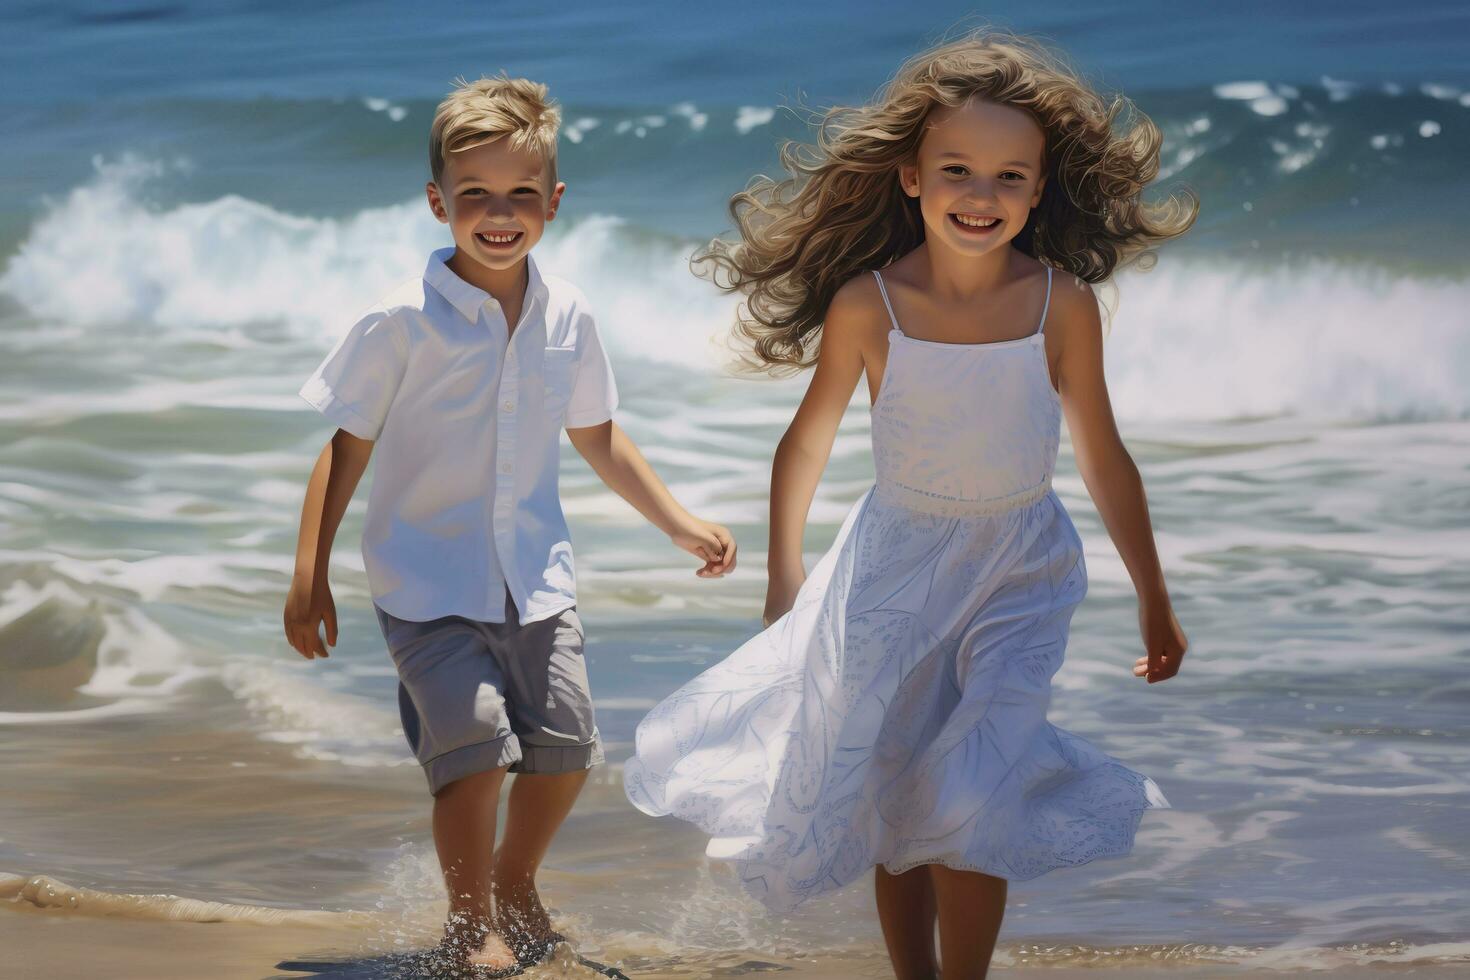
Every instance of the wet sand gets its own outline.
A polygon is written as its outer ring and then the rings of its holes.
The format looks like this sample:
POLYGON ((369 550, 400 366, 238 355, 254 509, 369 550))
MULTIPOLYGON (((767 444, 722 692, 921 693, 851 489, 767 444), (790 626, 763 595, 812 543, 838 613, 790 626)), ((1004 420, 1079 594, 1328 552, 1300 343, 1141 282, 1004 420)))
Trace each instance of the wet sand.
MULTIPOLYGON (((258 738, 259 723, 244 705, 201 680, 164 713, 12 728, 0 743, 0 976, 54 980, 182 980, 281 977, 406 978, 407 953, 433 945, 442 921, 445 903, 430 843, 427 792, 416 765, 356 767, 302 757, 298 746, 258 738)), ((691 826, 640 816, 623 799, 617 765, 598 768, 549 855, 540 882, 557 924, 584 957, 616 966, 634 980, 780 974, 798 979, 891 977, 864 883, 846 891, 842 905, 806 920, 768 922, 731 897, 732 885, 700 858, 704 839, 691 826)), ((1470 974, 1470 954, 1462 944, 1441 944, 1427 931, 1418 945, 1296 950, 1203 947, 1182 936, 1168 945, 1108 946, 1108 935, 1073 940, 1002 942, 994 977, 1279 977, 1296 975, 1454 977, 1470 974)), ((595 977, 566 950, 559 960, 526 971, 529 978, 595 977)))
MULTIPOLYGON (((292 745, 260 741, 239 703, 196 691, 167 713, 26 728, 23 736, 0 740, 0 768, 7 776, 0 803, 0 941, 7 977, 179 980, 285 977, 405 977, 405 954, 436 940, 445 905, 429 840, 427 793, 415 766, 356 768, 299 757, 292 745)), ((639 816, 623 799, 616 765, 598 769, 542 869, 541 887, 559 928, 572 938, 580 955, 621 968, 631 978, 736 977, 770 972, 799 978, 875 978, 891 976, 864 888, 854 886, 842 913, 811 921, 769 923, 738 902, 699 857, 703 841, 691 827, 639 816)), ((1208 948, 1187 943, 1111 948, 1029 942, 1004 944, 991 975, 1215 977, 1290 976, 1298 971, 1274 951, 1208 948)), ((1464 947, 1341 951, 1310 964, 1335 976, 1396 975, 1446 977, 1463 975, 1470 964, 1464 947)), ((526 977, 593 977, 568 948, 526 977)))
MULTIPOLYGON (((243 923, 141 922, 12 909, 0 913, 0 945, 16 977, 68 980, 104 976, 118 980, 256 980, 263 978, 312 977, 359 980, 394 976, 391 957, 360 952, 361 934, 355 923, 262 926, 243 923)), ((735 953, 693 957, 691 961, 633 956, 619 962, 630 980, 739 977, 771 973, 806 980, 844 980, 891 977, 885 957, 876 952, 805 959, 735 953)), ((1135 962, 1118 968, 995 967, 991 977, 1034 976, 1068 980, 1105 976, 1174 978, 1279 978, 1299 974, 1294 970, 1281 971, 1238 966, 1181 966, 1135 962)), ((1339 967, 1307 973, 1336 977, 1464 977, 1465 964, 1339 967)), ((597 972, 565 962, 531 968, 524 975, 527 979, 597 977, 597 972)))

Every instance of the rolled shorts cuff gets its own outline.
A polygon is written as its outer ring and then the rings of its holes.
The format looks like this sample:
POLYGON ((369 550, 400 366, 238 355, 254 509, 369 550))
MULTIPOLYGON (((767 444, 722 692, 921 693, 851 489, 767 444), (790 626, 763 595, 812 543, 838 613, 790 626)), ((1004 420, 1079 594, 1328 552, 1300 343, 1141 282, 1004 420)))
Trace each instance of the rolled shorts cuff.
POLYGON ((479 773, 507 767, 514 767, 522 759, 522 750, 515 734, 507 734, 489 740, 464 746, 442 754, 422 764, 432 794, 436 795, 445 787, 456 780, 479 773))
POLYGON ((570 745, 533 745, 522 741, 520 748, 521 759, 511 766, 511 772, 533 774, 555 774, 579 771, 603 764, 604 756, 600 736, 595 736, 592 740, 586 743, 570 745))

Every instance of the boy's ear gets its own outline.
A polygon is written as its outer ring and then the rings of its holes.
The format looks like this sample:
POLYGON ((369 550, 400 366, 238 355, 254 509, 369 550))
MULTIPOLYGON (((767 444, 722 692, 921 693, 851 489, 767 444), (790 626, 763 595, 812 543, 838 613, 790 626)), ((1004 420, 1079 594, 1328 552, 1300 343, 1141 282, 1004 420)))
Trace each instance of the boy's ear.
POLYGON ((434 180, 426 183, 426 194, 431 211, 439 222, 448 223, 448 217, 442 194, 434 180))
POLYGON ((566 182, 558 182, 552 192, 548 200, 546 220, 550 221, 555 218, 562 196, 566 189, 566 182))
POLYGON ((901 164, 898 170, 898 179, 902 190, 909 197, 915 198, 919 197, 919 186, 917 173, 918 169, 917 163, 901 164))

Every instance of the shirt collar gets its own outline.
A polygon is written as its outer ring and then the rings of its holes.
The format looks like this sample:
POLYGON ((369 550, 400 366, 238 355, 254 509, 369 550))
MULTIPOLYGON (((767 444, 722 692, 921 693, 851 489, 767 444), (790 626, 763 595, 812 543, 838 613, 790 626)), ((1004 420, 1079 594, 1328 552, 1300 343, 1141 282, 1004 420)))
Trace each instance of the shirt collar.
MULTIPOLYGON (((432 251, 425 270, 424 280, 470 322, 478 322, 480 311, 485 302, 492 298, 489 293, 473 285, 461 278, 448 267, 447 263, 456 250, 452 246, 432 251)), ((528 309, 530 303, 543 297, 546 287, 533 256, 526 256, 527 270, 527 286, 524 304, 528 309)))

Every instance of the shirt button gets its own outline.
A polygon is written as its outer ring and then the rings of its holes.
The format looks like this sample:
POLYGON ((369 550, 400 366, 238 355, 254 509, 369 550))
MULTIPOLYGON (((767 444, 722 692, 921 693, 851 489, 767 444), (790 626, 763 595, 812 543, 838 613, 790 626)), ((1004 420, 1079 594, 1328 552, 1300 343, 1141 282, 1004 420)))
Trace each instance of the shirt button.
POLYGON ((501 473, 508 474, 511 472, 512 467, 510 461, 500 462, 499 468, 501 473))
POLYGON ((515 401, 507 400, 502 403, 503 410, 507 412, 513 412, 515 408, 515 401))

